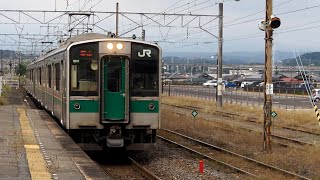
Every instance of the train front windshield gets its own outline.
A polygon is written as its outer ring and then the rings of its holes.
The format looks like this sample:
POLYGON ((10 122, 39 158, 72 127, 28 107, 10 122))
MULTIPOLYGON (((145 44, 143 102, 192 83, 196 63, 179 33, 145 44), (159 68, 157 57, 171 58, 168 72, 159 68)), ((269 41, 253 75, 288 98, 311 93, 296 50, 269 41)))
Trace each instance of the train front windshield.
POLYGON ((97 96, 98 94, 98 43, 90 43, 88 44, 83 44, 75 46, 70 49, 70 85, 71 89, 70 96, 97 96))
POLYGON ((151 96, 159 96, 159 50, 155 47, 142 44, 134 43, 132 45, 132 58, 130 63, 131 69, 130 67, 131 79, 131 96, 138 96, 142 97, 151 96))

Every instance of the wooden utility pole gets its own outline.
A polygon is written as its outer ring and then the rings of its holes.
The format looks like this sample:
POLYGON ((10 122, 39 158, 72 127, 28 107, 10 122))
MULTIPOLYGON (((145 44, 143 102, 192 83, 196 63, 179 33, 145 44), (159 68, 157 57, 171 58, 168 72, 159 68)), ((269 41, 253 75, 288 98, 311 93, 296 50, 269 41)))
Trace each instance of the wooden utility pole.
POLYGON ((272 75, 272 45, 273 31, 272 26, 268 25, 271 20, 272 11, 273 5, 273 0, 266 0, 266 19, 265 21, 267 24, 265 31, 265 84, 265 89, 264 94, 265 98, 264 107, 264 128, 263 126, 264 138, 263 149, 266 151, 271 151, 271 125, 272 99, 273 92, 272 75))
POLYGON ((116 34, 115 34, 117 38, 118 36, 118 30, 119 26, 118 28, 119 21, 118 23, 119 19, 119 4, 117 1, 116 6, 116 34))
POLYGON ((223 3, 219 3, 219 32, 218 39, 219 43, 218 46, 218 51, 217 68, 217 89, 216 93, 217 101, 217 105, 218 107, 222 107, 222 91, 223 87, 222 80, 222 60, 223 36, 223 3))

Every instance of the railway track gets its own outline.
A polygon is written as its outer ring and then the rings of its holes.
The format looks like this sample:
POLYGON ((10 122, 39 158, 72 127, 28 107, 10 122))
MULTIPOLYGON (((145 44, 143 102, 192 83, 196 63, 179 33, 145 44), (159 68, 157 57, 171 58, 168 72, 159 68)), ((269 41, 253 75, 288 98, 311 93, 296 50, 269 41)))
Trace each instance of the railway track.
POLYGON ((156 175, 147 169, 145 168, 133 159, 130 156, 129 159, 130 160, 132 164, 134 164, 135 167, 133 167, 137 169, 137 171, 139 171, 146 179, 151 180, 161 180, 161 178, 160 178, 156 175))
POLYGON ((156 180, 162 180, 159 177, 141 165, 132 158, 128 157, 123 163, 122 160, 119 164, 119 162, 110 164, 107 164, 96 161, 97 165, 104 171, 108 174, 109 174, 112 179, 137 179, 156 180))
MULTIPOLYGON (((282 135, 274 134, 275 133, 271 134, 272 138, 276 141, 273 142, 286 146, 299 145, 315 145, 315 144, 299 140, 292 138, 286 137, 282 135)), ((229 118, 234 119, 237 117, 242 116, 234 113, 220 111, 216 111, 212 113, 211 114, 229 118)), ((283 127, 279 126, 279 128, 281 128, 308 134, 315 135, 320 135, 319 133, 315 133, 303 130, 296 129, 288 127, 283 127)), ((180 108, 192 110, 201 110, 201 108, 193 106, 180 106, 176 105, 164 104, 166 105, 175 107, 180 108)), ((247 118, 249 119, 244 121, 246 121, 260 124, 263 122, 258 121, 258 118, 252 117, 247 118)), ((240 128, 247 131, 253 131, 252 129, 244 128, 240 128)), ((230 128, 225 130, 229 130, 230 132, 230 128)), ((260 132, 256 131, 259 133, 262 133, 260 132)))
POLYGON ((173 143, 183 148, 185 148, 202 156, 209 159, 222 164, 229 168, 236 170, 238 172, 248 175, 252 177, 265 178, 278 178, 282 179, 285 178, 289 178, 310 179, 301 175, 264 163, 256 160, 236 153, 214 145, 187 136, 170 130, 165 129, 161 129, 158 137, 163 140, 173 143))

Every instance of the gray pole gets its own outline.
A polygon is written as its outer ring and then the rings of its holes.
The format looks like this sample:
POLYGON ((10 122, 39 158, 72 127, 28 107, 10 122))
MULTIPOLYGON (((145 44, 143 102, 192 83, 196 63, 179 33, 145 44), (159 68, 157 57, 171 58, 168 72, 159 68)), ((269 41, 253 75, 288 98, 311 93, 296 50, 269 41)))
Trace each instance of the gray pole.
POLYGON ((116 37, 118 37, 118 25, 119 21, 118 23, 119 19, 119 4, 117 1, 116 6, 116 37))
POLYGON ((218 41, 219 41, 218 47, 218 51, 217 68, 217 76, 218 80, 217 89, 216 94, 217 92, 217 106, 222 107, 222 71, 222 51, 223 45, 222 47, 223 39, 223 3, 219 3, 219 37, 218 41))

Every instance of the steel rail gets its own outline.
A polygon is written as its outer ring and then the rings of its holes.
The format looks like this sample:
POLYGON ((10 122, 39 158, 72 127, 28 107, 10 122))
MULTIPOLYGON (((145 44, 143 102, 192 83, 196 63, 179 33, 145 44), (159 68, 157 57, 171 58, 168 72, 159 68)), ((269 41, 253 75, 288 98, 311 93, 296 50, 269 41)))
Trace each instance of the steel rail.
POLYGON ((219 160, 213 158, 209 156, 194 150, 190 148, 183 145, 177 143, 166 138, 159 135, 157 135, 157 137, 165 141, 169 142, 185 149, 196 154, 204 157, 210 160, 220 164, 231 169, 235 170, 237 172, 241 172, 239 173, 250 175, 250 176, 258 178, 259 177, 251 173, 234 166, 219 160))
POLYGON ((190 140, 194 141, 203 145, 228 154, 238 157, 240 157, 250 162, 252 162, 260 166, 266 167, 277 171, 285 174, 300 178, 309 180, 309 178, 305 177, 300 175, 283 169, 267 164, 256 160, 242 155, 228 150, 211 144, 205 142, 188 136, 182 134, 166 129, 162 128, 161 130, 174 134, 178 135, 187 139, 190 140))
POLYGON ((130 157, 127 158, 131 161, 131 163, 135 165, 139 170, 140 171, 145 175, 148 176, 145 178, 149 179, 160 180, 162 179, 160 178, 156 175, 147 169, 142 166, 132 158, 130 157))

